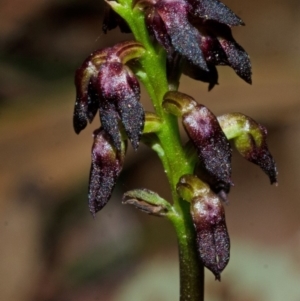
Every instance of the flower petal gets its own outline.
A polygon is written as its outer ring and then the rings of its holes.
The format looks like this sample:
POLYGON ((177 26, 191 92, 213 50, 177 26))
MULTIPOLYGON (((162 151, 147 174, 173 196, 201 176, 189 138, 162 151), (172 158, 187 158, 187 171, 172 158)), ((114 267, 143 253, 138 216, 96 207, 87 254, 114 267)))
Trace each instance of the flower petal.
POLYGON ((230 9, 224 4, 221 2, 217 0, 190 0, 191 5, 194 9, 190 12, 198 17, 210 20, 214 20, 220 23, 223 23, 229 26, 233 26, 244 25, 244 22, 230 9))
POLYGON ((249 56, 243 48, 237 43, 233 40, 227 40, 223 38, 218 38, 219 41, 227 56, 228 61, 230 65, 234 70, 238 76, 239 76, 248 83, 251 84, 252 82, 251 76, 252 74, 251 68, 251 64, 249 56))
MULTIPOLYGON (((127 135, 131 142, 134 149, 137 149, 144 125, 144 121, 145 117, 143 108, 139 102, 140 94, 140 89, 139 84, 133 73, 131 72, 129 68, 118 62, 110 62, 102 64, 98 76, 98 82, 97 86, 100 97, 100 102, 106 103, 105 107, 109 109, 111 116, 117 117, 115 113, 113 113, 114 109, 117 111, 124 127, 127 135)), ((117 130, 116 121, 109 120, 108 115, 102 115, 107 109, 104 110, 100 110, 100 115, 103 126, 111 135, 117 149, 119 149, 120 143, 120 138, 113 136, 113 131, 115 134, 117 130)), ((101 103, 99 107, 104 107, 101 103)))
POLYGON ((151 7, 146 10, 145 15, 145 19, 146 25, 150 35, 154 37, 160 45, 162 45, 168 53, 168 54, 172 54, 173 50, 172 44, 165 25, 162 19, 155 8, 151 7))
POLYGON ((110 137, 114 145, 119 152, 121 148, 121 136, 119 123, 120 119, 116 109, 115 104, 108 102, 104 100, 101 100, 100 103, 100 110, 99 108, 100 113, 101 125, 106 132, 110 137))
POLYGON ((89 208, 93 216, 106 205, 111 195, 113 189, 116 183, 116 181, 122 169, 125 153, 125 146, 123 143, 121 151, 117 151, 114 147, 110 138, 104 130, 101 129, 94 132, 94 143, 92 149, 92 161, 90 174, 89 187, 89 208))
POLYGON ((202 52, 197 42, 199 37, 199 34, 196 28, 191 25, 188 19, 188 6, 186 2, 182 0, 169 1, 165 0, 160 0, 155 7, 157 11, 164 23, 168 34, 170 38, 175 51, 176 51, 193 64, 204 70, 208 71, 207 65, 202 52))
POLYGON ((226 226, 224 209, 219 198, 211 192, 203 196, 195 197, 191 202, 191 214, 194 225, 196 231, 198 251, 201 259, 205 267, 212 271, 218 281, 221 279, 220 275, 228 263, 230 256, 230 241, 226 226))
POLYGON ((77 69, 75 76, 76 96, 76 100, 74 109, 73 120, 73 126, 76 133, 79 134, 86 126, 88 121, 91 123, 98 109, 97 98, 97 92, 94 88, 92 81, 97 75, 98 69, 102 63, 106 60, 109 49, 105 48, 106 49, 101 49, 94 52, 84 61, 80 68, 77 69))

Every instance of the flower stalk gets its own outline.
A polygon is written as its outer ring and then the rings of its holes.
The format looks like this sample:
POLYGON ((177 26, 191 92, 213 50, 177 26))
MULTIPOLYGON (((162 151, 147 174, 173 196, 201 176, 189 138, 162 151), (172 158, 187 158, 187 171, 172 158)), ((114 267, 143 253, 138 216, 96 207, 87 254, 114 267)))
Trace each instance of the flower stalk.
POLYGON ((179 80, 182 73, 209 84, 209 91, 218 83, 217 65, 228 65, 246 82, 251 83, 251 66, 248 54, 234 39, 231 32, 231 26, 244 25, 243 21, 239 18, 225 5, 217 0, 120 0, 106 2, 109 8, 103 27, 105 32, 117 26, 124 32, 132 32, 135 40, 120 43, 112 47, 99 50, 91 54, 77 71, 75 81, 77 93, 73 123, 77 134, 92 122, 98 110, 102 127, 95 132, 95 140, 92 151, 92 164, 90 176, 89 197, 90 211, 94 215, 106 205, 121 171, 126 151, 127 139, 136 151, 141 141, 158 154, 170 186, 172 201, 166 201, 157 194, 144 188, 126 192, 123 198, 123 204, 129 204, 146 213, 167 218, 173 225, 177 236, 179 251, 180 283, 180 301, 204 301, 204 266, 212 271, 217 280, 221 280, 221 273, 229 261, 230 244, 225 219, 225 213, 222 202, 227 200, 227 196, 233 184, 231 180, 231 160, 232 150, 228 140, 232 139, 239 152, 249 161, 258 165, 269 175, 272 184, 277 182, 277 173, 275 163, 267 147, 266 140, 267 130, 253 120, 243 115, 226 114, 218 118, 207 108, 188 95, 178 92, 179 80), (152 101, 154 112, 144 112, 140 102, 140 89, 139 82, 144 85, 152 101), (183 146, 177 118, 181 119, 190 141, 186 146, 183 146))

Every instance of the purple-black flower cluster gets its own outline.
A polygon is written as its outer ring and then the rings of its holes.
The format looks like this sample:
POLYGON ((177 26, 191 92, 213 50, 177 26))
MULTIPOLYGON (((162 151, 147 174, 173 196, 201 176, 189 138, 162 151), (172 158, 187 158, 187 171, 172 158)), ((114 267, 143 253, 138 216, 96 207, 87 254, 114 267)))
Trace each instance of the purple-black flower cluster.
POLYGON ((277 182, 277 172, 275 162, 267 147, 266 138, 266 129, 247 116, 237 113, 224 115, 218 118, 205 106, 197 103, 194 99, 187 95, 179 92, 170 91, 165 94, 163 105, 166 111, 182 118, 183 125, 195 149, 198 158, 193 175, 184 175, 178 183, 177 190, 180 196, 191 203, 191 214, 196 232, 199 255, 204 265, 213 272, 216 278, 220 280, 220 274, 229 261, 229 254, 230 242, 225 221, 225 215, 222 201, 227 202, 227 195, 232 184, 231 177, 231 160, 232 150, 228 139, 233 140, 235 146, 244 158, 260 167, 269 177, 272 184, 277 182))
POLYGON ((231 27, 243 25, 245 23, 226 6, 217 0, 137 0, 135 5, 145 11, 145 21, 150 34, 155 40, 165 48, 172 63, 172 58, 175 53, 179 54, 182 58, 184 62, 183 67, 183 72, 194 79, 204 81, 209 83, 209 91, 218 81, 218 74, 215 66, 220 65, 227 65, 233 68, 236 73, 248 83, 251 83, 251 63, 248 55, 245 51, 234 39, 231 32, 231 27))
MULTIPOLYGON (((180 92, 168 91, 162 100, 163 106, 166 111, 179 117, 194 149, 196 157, 193 175, 184 175, 178 180, 177 191, 180 197, 190 203, 190 211, 196 232, 199 255, 204 265, 213 272, 217 280, 229 261, 230 242, 225 221, 225 215, 222 201, 227 201, 227 196, 233 184, 231 178, 231 162, 232 150, 229 140, 233 140, 234 145, 244 158, 260 166, 270 179, 271 183, 277 183, 277 174, 275 162, 267 148, 266 139, 266 129, 247 116, 240 114, 228 114, 217 118, 206 106, 199 104, 191 97, 180 92)), ((128 62, 143 57, 147 52, 141 43, 134 41, 127 41, 108 48, 95 51, 87 58, 76 72, 75 80, 76 90, 76 100, 73 118, 74 131, 78 134, 99 114, 102 126, 94 132, 94 141, 92 149, 92 160, 89 183, 89 208, 93 216, 107 204, 123 166, 128 139, 134 149, 137 150, 145 124, 145 113, 140 101, 140 86, 135 74, 130 68, 128 62)), ((218 83, 217 65, 229 65, 246 83, 251 83, 251 63, 248 55, 232 36, 231 27, 244 25, 243 21, 225 5, 217 0, 134 0, 132 9, 138 9, 144 12, 145 25, 154 42, 161 46, 167 54, 167 66, 169 81, 173 72, 182 72, 192 78, 209 83, 209 91, 218 83)), ((128 193, 125 201, 148 213, 158 215, 167 215, 170 204, 160 198, 154 193, 144 190, 128 193)), ((103 25, 104 32, 119 26, 122 32, 131 32, 128 24, 112 9, 108 6, 103 25)), ((150 115, 147 125, 152 124, 146 132, 150 141, 155 136, 155 143, 160 144, 154 132, 159 130, 161 120, 154 114, 150 115)))

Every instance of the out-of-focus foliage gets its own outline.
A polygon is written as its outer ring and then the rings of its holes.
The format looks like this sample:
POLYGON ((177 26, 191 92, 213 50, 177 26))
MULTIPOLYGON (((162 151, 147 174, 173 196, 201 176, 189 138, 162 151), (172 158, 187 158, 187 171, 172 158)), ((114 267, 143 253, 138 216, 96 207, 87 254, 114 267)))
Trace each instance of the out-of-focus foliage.
MULTIPOLYGON (((0 152, 1 156, 0 167, 0 277, 0 300, 13 301, 50 301, 71 300, 140 301, 138 287, 146 297, 149 289, 149 300, 171 300, 178 295, 178 287, 173 287, 178 273, 175 235, 167 221, 143 215, 129 206, 121 206, 121 194, 126 190, 146 186, 168 199, 167 184, 160 164, 147 148, 141 147, 133 159, 131 146, 128 150, 124 170, 112 199, 104 209, 103 214, 94 220, 90 217, 86 203, 90 157, 89 146, 92 142, 92 129, 88 129, 78 137, 73 132, 70 113, 74 103, 73 72, 93 49, 110 46, 121 37, 117 29, 106 35, 101 32, 102 1, 81 2, 73 0, 31 1, 12 0, 0 2, 0 152)), ((249 86, 237 79, 233 71, 228 68, 219 68, 220 84, 208 94, 206 84, 182 79, 182 91, 192 95, 218 115, 238 110, 267 125, 269 130, 268 142, 279 168, 279 187, 275 189, 268 185, 268 179, 256 168, 234 155, 232 179, 236 186, 232 188, 229 206, 225 208, 232 244, 232 259, 221 284, 213 284, 214 290, 207 286, 208 300, 294 301, 300 298, 298 280, 300 275, 299 202, 300 188, 297 180, 300 176, 300 112, 299 89, 300 67, 299 61, 300 38, 295 33, 300 31, 299 1, 248 1, 226 0, 227 4, 248 24, 244 29, 234 28, 234 36, 247 50, 253 63, 253 85, 249 86)), ((142 92, 143 106, 151 110, 142 92)))

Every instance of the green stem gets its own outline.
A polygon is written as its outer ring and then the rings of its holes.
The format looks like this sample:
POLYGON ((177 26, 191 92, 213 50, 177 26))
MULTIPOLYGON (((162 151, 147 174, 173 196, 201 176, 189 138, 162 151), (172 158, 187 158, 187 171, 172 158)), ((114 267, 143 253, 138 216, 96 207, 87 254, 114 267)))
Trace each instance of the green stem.
POLYGON ((165 112, 162 106, 162 101, 165 94, 169 89, 166 74, 166 56, 164 51, 160 48, 155 48, 151 42, 145 25, 143 13, 137 9, 131 9, 131 0, 122 0, 121 5, 117 4, 113 4, 113 9, 125 19, 129 25, 137 41, 141 42, 146 49, 146 53, 140 61, 143 70, 136 73, 146 88, 151 98, 156 113, 163 123, 159 132, 156 133, 160 143, 160 147, 163 151, 157 152, 161 160, 170 185, 173 199, 173 206, 176 213, 169 217, 175 228, 178 240, 180 265, 180 301, 204 301, 204 267, 200 262, 197 250, 195 232, 191 218, 189 208, 189 203, 181 199, 176 192, 176 185, 183 174, 193 174, 193 166, 192 161, 186 154, 182 146, 177 119, 177 118, 165 112))

